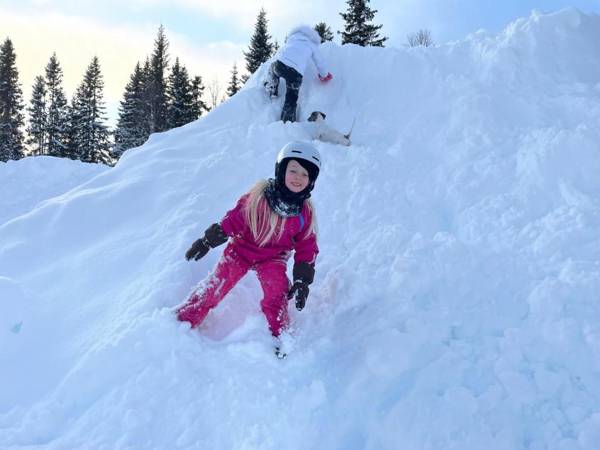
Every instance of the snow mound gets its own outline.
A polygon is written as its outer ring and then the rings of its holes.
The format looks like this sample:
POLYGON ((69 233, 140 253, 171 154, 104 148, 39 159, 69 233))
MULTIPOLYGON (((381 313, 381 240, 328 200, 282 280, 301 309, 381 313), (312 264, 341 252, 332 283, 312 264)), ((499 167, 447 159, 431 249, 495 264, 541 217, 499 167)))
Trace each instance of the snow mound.
POLYGON ((0 165, 0 178, 3 196, 0 200, 0 224, 28 212, 44 201, 57 197, 108 169, 108 167, 97 164, 85 164, 75 161, 44 156, 26 158, 16 161, 10 161, 0 165))
MULTIPOLYGON (((262 67, 239 93, 201 120, 152 138, 142 147, 126 152, 118 164, 55 198, 9 215, 13 219, 0 224, 0 361, 4 382, 0 388, 0 448, 56 448, 465 449, 596 449, 600 438, 600 306, 597 301, 600 290, 600 149, 600 17, 570 9, 517 20, 496 36, 480 32, 436 48, 384 49, 325 44, 324 52, 332 68, 334 81, 324 85, 308 70, 299 100, 302 119, 315 109, 326 112, 330 125, 345 132, 356 119, 351 148, 316 142, 325 162, 314 195, 319 222, 320 252, 315 283, 305 311, 291 311, 290 356, 282 362, 273 357, 266 324, 259 310, 260 289, 253 275, 244 279, 196 332, 175 321, 172 310, 217 262, 222 247, 193 265, 182 258, 187 247, 211 223, 217 221, 258 178, 270 176, 277 150, 291 139, 310 139, 305 125, 276 122, 282 101, 270 102, 259 87, 266 67, 262 67)), ((10 181, 9 188, 18 193, 31 179, 10 181)))

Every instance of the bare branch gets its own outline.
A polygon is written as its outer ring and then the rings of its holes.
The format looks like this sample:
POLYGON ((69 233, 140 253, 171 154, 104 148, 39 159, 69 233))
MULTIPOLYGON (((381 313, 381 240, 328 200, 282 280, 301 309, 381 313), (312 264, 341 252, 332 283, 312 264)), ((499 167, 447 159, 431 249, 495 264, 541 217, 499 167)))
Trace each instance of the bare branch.
POLYGON ((426 29, 422 29, 417 32, 409 34, 407 37, 408 45, 411 47, 423 46, 426 47, 432 46, 434 43, 430 31, 426 29))
POLYGON ((219 81, 215 76, 208 85, 207 88, 209 96, 209 107, 211 110, 215 108, 221 102, 223 97, 222 93, 222 89, 219 81))

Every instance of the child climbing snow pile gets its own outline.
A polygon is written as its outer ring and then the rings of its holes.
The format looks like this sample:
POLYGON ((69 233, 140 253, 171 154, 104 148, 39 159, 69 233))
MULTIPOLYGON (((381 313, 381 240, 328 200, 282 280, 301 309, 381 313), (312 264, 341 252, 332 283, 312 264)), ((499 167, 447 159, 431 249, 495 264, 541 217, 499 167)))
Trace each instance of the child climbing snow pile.
POLYGON ((284 78, 286 85, 286 93, 281 115, 281 120, 285 122, 296 122, 297 101, 305 70, 309 60, 313 61, 317 69, 319 79, 323 82, 327 82, 332 79, 332 74, 328 71, 324 60, 319 50, 321 39, 318 33, 311 27, 305 25, 296 27, 288 33, 284 46, 278 51, 276 60, 271 66, 264 84, 268 94, 272 97, 277 97, 280 78, 284 78))
MULTIPOLYGON (((304 308, 314 276, 314 266, 318 250, 313 206, 309 199, 321 167, 321 159, 318 150, 310 144, 302 142, 290 142, 283 147, 277 156, 274 179, 260 181, 247 193, 240 198, 235 207, 226 214, 220 223, 213 224, 205 232, 204 236, 196 241, 186 253, 186 259, 200 260, 210 249, 228 242, 221 258, 213 272, 177 311, 178 320, 189 322, 193 328, 200 325, 211 309, 215 307, 250 269, 255 271, 263 292, 263 297, 260 304, 273 336, 278 337, 288 327, 289 319, 287 305, 288 299, 294 299, 296 308, 300 311, 304 308), (294 250, 293 282, 291 286, 286 274, 287 262, 294 250)), ((276 347, 276 353, 281 357, 285 356, 276 347)))

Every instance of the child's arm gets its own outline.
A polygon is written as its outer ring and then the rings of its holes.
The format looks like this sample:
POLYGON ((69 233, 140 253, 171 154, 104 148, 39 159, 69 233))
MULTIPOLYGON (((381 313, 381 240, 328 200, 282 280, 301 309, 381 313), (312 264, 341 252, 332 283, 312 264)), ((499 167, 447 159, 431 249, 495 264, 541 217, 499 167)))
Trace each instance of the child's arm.
POLYGON ((243 195, 238 201, 235 207, 226 213, 220 223, 223 230, 227 236, 231 237, 242 234, 242 233, 247 227, 243 212, 246 203, 247 195, 243 195))
MULTIPOLYGON (((309 285, 313 282, 315 270, 314 269, 316 257, 319 251, 316 239, 315 232, 307 233, 302 231, 295 244, 295 261, 293 271, 293 284, 288 295, 288 299, 295 298, 296 307, 299 311, 303 309, 309 293, 309 285)), ((310 229, 310 223, 311 217, 307 213, 306 229, 310 229)))
POLYGON ((228 238, 224 233, 219 223, 215 223, 205 230, 205 236, 195 241, 185 255, 185 256, 188 261, 193 258, 196 261, 206 255, 211 248, 214 248, 226 242, 228 238))
POLYGON ((205 236, 195 241, 187 252, 185 256, 187 260, 193 259, 198 260, 207 254, 210 249, 218 246, 226 242, 228 238, 242 233, 245 226, 245 221, 242 212, 245 202, 245 196, 243 196, 232 210, 228 211, 220 223, 212 224, 205 232, 205 236))
POLYGON ((327 65, 323 57, 318 48, 315 48, 312 54, 312 58, 315 65, 317 69, 318 74, 320 78, 326 78, 330 76, 327 80, 331 79, 330 73, 329 73, 327 65))
POLYGON ((295 255, 294 259, 296 264, 300 262, 304 262, 314 265, 319 249, 317 243, 317 238, 315 233, 310 231, 312 227, 312 209, 305 206, 302 212, 303 222, 302 230, 295 237, 295 246, 294 244, 295 255))
POLYGON ((319 251, 316 239, 316 235, 312 232, 310 235, 296 241, 295 248, 295 254, 294 258, 295 264, 302 262, 314 265, 317 255, 319 251))

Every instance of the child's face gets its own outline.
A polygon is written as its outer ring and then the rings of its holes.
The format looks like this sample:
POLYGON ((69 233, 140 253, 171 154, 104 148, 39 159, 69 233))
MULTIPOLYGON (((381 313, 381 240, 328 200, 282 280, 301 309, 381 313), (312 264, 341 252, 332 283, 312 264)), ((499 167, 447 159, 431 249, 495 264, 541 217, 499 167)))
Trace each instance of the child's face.
POLYGON ((308 171, 301 166, 296 160, 290 160, 287 166, 285 174, 285 184, 288 189, 294 193, 298 193, 304 190, 308 186, 309 182, 309 176, 308 171))

